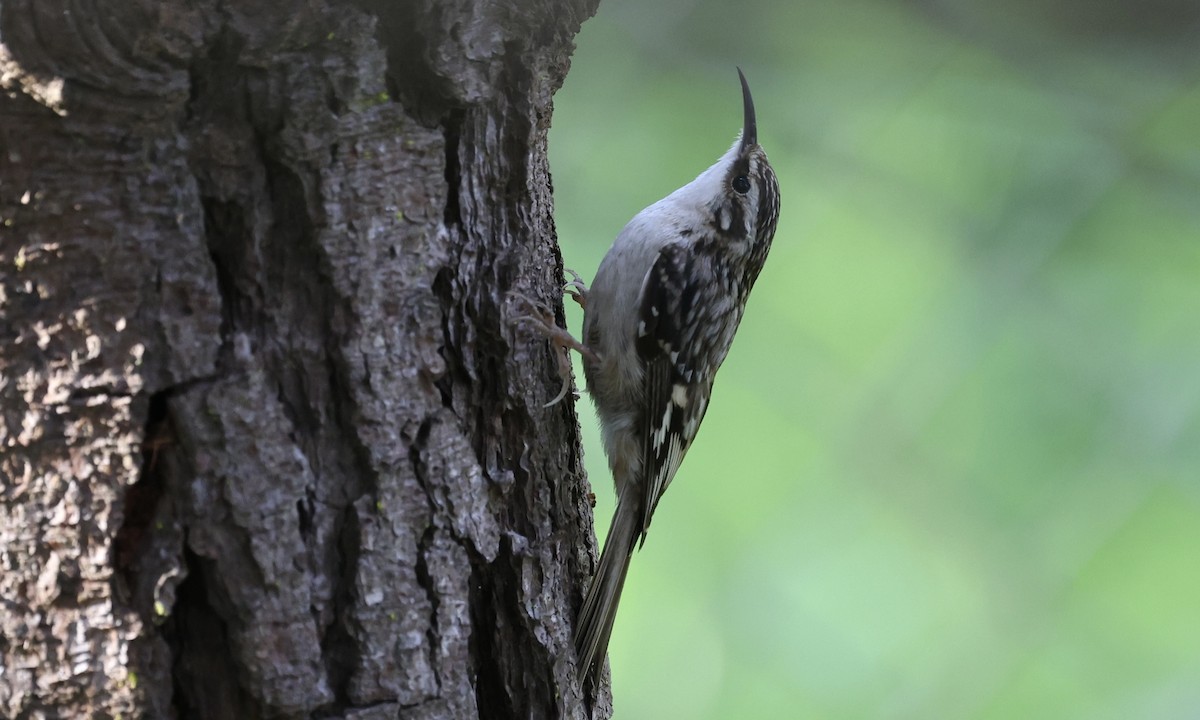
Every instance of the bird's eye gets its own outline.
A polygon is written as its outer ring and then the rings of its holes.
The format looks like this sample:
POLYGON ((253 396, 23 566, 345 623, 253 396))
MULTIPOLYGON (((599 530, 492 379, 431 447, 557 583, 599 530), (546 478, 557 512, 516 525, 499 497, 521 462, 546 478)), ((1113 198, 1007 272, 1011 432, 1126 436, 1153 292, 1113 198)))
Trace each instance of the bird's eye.
POLYGON ((745 175, 739 175, 733 179, 732 186, 735 191, 740 194, 746 194, 750 189, 750 183, 748 179, 745 175))

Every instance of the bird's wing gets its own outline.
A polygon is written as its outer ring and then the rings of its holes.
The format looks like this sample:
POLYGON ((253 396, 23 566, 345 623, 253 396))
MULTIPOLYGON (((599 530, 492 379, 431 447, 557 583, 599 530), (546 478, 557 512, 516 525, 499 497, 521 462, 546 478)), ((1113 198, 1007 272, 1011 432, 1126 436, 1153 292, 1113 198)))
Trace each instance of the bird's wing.
POLYGON ((641 532, 643 542, 655 508, 679 467, 706 412, 712 377, 708 364, 710 343, 704 330, 709 314, 704 301, 710 284, 705 272, 706 265, 684 246, 674 244, 663 247, 643 282, 636 348, 644 364, 643 459, 641 474, 643 513, 641 532))

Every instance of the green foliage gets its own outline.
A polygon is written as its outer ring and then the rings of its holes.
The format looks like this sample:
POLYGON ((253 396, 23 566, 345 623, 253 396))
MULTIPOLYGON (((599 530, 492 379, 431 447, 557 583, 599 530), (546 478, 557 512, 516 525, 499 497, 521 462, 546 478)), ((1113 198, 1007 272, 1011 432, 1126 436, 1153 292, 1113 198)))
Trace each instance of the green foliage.
MULTIPOLYGON (((617 718, 1191 718, 1200 710, 1200 89, 1200 54, 1182 28, 1196 28, 1196 8, 1183 4, 1008 0, 995 3, 647 3, 607 0, 584 29, 567 83, 557 97, 551 144, 559 230, 566 263, 588 278, 627 218, 706 168, 733 141, 741 115, 734 64, 742 65, 756 94, 761 136, 780 177, 784 208, 775 244, 697 442, 657 513, 647 544, 633 563, 611 647, 617 718)), ((600 499, 597 526, 605 529, 612 506, 610 478, 586 400, 582 400, 588 468, 600 499)), ((568 302, 569 323, 578 331, 579 311, 568 302)))

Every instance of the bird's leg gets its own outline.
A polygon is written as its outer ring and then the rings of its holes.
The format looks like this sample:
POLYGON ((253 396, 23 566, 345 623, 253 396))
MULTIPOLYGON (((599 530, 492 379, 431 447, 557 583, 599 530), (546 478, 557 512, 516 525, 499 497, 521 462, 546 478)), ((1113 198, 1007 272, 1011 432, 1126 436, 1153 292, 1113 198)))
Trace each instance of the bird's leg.
POLYGON ((509 295, 524 306, 524 314, 518 315, 511 318, 513 324, 530 324, 540 333, 548 338, 553 344, 564 349, 577 351, 586 359, 593 362, 598 362, 599 358, 597 354, 583 343, 575 338, 566 330, 557 325, 552 311, 544 305, 522 294, 513 292, 509 295))
POLYGON ((575 338, 566 330, 558 326, 552 313, 548 307, 522 294, 513 292, 509 296, 524 307, 517 311, 523 313, 510 318, 510 323, 528 325, 547 338, 552 345, 562 350, 558 354, 559 370, 563 383, 559 394, 544 406, 550 407, 562 400, 569 390, 571 375, 571 365, 569 357, 569 350, 576 350, 586 359, 592 362, 598 362, 598 355, 590 348, 575 338))

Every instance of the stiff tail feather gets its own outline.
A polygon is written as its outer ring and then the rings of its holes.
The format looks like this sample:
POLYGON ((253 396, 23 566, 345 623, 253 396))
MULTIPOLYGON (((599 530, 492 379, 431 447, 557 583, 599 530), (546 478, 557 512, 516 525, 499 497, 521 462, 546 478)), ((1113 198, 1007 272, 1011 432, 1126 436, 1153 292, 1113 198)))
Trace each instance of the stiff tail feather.
POLYGON ((637 537, 640 533, 641 514, 633 503, 620 498, 599 563, 576 624, 574 638, 580 680, 584 681, 593 667, 597 678, 600 674, 614 622, 622 590, 637 537))

